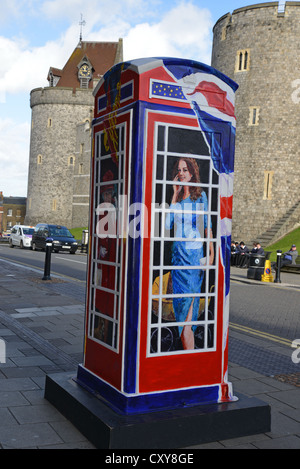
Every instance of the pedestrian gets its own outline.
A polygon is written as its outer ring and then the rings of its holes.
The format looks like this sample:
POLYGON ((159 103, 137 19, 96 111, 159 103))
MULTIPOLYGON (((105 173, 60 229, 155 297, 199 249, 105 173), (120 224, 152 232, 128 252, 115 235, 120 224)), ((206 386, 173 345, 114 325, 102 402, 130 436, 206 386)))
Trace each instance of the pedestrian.
POLYGON ((239 249, 240 261, 239 266, 240 268, 244 268, 247 267, 247 263, 249 256, 249 250, 248 248, 243 241, 241 243, 240 241, 239 249))
POLYGON ((236 259, 237 255, 236 257, 237 252, 236 243, 233 241, 231 241, 231 266, 237 265, 236 264, 236 259))
POLYGON ((264 255, 264 253, 265 255, 264 250, 261 245, 260 242, 257 242, 256 245, 256 254, 260 255, 264 255))
POLYGON ((281 262, 281 266, 287 265, 290 264, 296 264, 296 258, 298 257, 298 253, 297 248, 295 244, 293 244, 290 249, 290 250, 284 253, 281 262))
POLYGON ((253 244, 253 247, 251 251, 251 254, 256 254, 257 250, 257 244, 255 241, 253 244))

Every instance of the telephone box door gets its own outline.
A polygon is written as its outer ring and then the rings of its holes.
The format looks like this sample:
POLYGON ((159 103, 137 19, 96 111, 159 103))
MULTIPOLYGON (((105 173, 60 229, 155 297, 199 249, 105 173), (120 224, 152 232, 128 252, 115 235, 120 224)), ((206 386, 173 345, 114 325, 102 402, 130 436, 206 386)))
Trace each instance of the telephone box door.
POLYGON ((223 145, 230 146, 231 136, 219 126, 218 131, 207 133, 200 128, 197 120, 183 115, 163 116, 153 111, 146 111, 147 130, 146 173, 147 187, 144 192, 147 219, 146 224, 151 227, 150 237, 144 239, 143 256, 143 266, 151 266, 142 272, 140 367, 140 392, 222 383, 223 378, 227 336, 224 332, 224 327, 225 271, 229 259, 222 243, 222 229, 219 221, 231 204, 228 188, 228 176, 220 174, 220 155, 217 150, 223 145))

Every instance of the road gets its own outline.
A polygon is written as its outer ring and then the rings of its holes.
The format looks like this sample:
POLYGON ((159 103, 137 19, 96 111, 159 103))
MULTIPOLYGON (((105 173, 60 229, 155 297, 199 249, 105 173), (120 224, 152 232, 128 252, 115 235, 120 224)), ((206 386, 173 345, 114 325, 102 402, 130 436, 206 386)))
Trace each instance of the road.
POLYGON ((229 339, 229 361, 267 376, 279 376, 281 380, 288 380, 292 377, 296 378, 299 373, 299 364, 294 362, 292 358, 295 350, 294 341, 300 340, 300 292, 299 288, 284 286, 279 287, 262 282, 256 283, 247 283, 231 280, 229 339))
POLYGON ((282 339, 282 343, 290 344, 291 341, 300 338, 300 290, 288 288, 275 288, 262 282, 259 284, 248 284, 231 281, 230 312, 230 322, 232 325, 237 324, 246 331, 249 329, 256 331, 258 335, 269 335, 275 338, 282 339))
MULTIPOLYGON (((295 290, 282 288, 278 289, 265 284, 244 284, 232 280, 231 284, 230 307, 230 323, 231 329, 250 336, 269 338, 273 342, 289 347, 292 341, 300 338, 300 290, 295 290)), ((63 275, 67 277, 84 283, 86 279, 87 256, 79 252, 74 255, 62 253, 51 253, 51 275, 63 275)), ((40 270, 42 275, 44 271, 45 252, 17 248, 11 248, 5 244, 0 244, 0 258, 11 262, 20 263, 25 266, 40 270)))
MULTIPOLYGON (((61 275, 66 276, 72 279, 84 282, 86 281, 87 256, 79 252, 74 255, 62 253, 52 253, 51 258, 51 275, 61 275)), ((30 249, 21 249, 18 247, 11 248, 6 244, 0 244, 0 258, 39 270, 40 270, 43 275, 45 260, 45 252, 39 251, 33 251, 30 249)))

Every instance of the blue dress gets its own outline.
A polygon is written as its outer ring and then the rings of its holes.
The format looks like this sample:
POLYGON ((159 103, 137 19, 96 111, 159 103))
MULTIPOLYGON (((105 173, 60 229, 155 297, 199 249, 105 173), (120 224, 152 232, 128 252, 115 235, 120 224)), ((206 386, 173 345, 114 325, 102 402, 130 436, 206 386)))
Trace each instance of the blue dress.
MULTIPOLYGON (((174 241, 172 248, 172 264, 174 267, 179 266, 199 266, 199 269, 171 269, 172 280, 173 294, 191 294, 193 293, 200 294, 204 273, 200 267, 203 256, 203 245, 202 241, 195 241, 174 241)), ((207 225, 207 214, 191 213, 199 210, 207 212, 208 208, 207 194, 203 191, 198 199, 194 201, 189 197, 177 203, 170 206, 170 210, 180 210, 181 213, 173 213, 167 214, 165 225, 167 230, 174 228, 174 234, 175 238, 204 238, 207 225), (181 212, 187 211, 187 214, 181 212)), ((185 322, 192 302, 194 298, 193 306, 192 321, 196 321, 198 317, 200 298, 184 297, 178 298, 173 298, 173 305, 175 316, 177 322, 185 322)), ((179 336, 184 326, 179 326, 179 336)), ((197 326, 193 326, 194 331, 197 326)))

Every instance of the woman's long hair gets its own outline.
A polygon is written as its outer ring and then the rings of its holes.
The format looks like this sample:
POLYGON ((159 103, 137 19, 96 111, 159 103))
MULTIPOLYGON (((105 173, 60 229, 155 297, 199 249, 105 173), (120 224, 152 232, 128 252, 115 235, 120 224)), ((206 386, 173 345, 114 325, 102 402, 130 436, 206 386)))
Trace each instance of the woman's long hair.
MULTIPOLYGON (((200 176, 199 167, 195 158, 192 158, 184 156, 178 159, 175 164, 173 168, 173 174, 172 178, 173 180, 178 172, 178 165, 180 160, 183 160, 187 165, 189 171, 192 176, 190 183, 191 182, 200 184, 200 176)), ((196 200, 200 197, 202 192, 202 188, 199 186, 191 186, 190 188, 189 186, 191 200, 195 201, 196 200)), ((184 193, 184 187, 183 185, 178 195, 178 201, 181 201, 184 193)))

